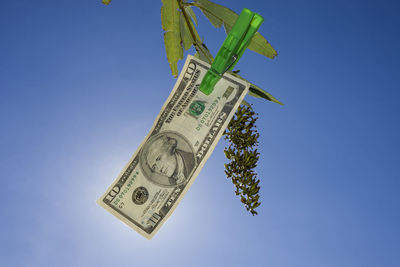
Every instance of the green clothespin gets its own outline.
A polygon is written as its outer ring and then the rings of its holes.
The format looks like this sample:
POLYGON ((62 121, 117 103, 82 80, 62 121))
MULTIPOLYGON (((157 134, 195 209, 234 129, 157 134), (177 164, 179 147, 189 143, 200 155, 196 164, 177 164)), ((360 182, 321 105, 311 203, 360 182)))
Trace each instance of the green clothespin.
POLYGON ((202 81, 200 87, 200 91, 207 95, 211 94, 216 84, 227 70, 232 70, 248 46, 253 36, 257 31, 264 19, 258 14, 253 12, 248 9, 244 8, 235 23, 232 29, 229 33, 222 46, 217 54, 211 67, 207 72, 202 81))

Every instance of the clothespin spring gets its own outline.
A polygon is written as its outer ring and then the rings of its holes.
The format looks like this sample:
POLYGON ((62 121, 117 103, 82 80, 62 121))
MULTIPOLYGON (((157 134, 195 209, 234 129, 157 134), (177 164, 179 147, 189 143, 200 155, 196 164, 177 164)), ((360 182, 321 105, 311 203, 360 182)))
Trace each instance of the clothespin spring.
POLYGON ((238 58, 238 55, 234 55, 232 58, 232 62, 227 67, 224 71, 220 76, 222 76, 234 65, 238 58))

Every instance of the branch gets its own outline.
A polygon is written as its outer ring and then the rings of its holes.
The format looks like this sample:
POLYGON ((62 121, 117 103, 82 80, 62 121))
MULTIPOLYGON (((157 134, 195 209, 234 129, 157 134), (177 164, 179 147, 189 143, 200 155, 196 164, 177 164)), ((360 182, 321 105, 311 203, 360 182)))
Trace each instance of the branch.
POLYGON ((189 20, 191 20, 190 19, 184 8, 183 3, 180 1, 182 0, 177 0, 179 7, 183 15, 187 25, 190 33, 192 37, 194 47, 199 54, 201 52, 198 50, 202 50, 202 53, 207 57, 210 64, 212 63, 212 59, 208 57, 207 53, 203 50, 204 48, 202 44, 202 41, 200 45, 199 45, 198 41, 194 33, 194 31, 192 27, 192 25, 189 20))

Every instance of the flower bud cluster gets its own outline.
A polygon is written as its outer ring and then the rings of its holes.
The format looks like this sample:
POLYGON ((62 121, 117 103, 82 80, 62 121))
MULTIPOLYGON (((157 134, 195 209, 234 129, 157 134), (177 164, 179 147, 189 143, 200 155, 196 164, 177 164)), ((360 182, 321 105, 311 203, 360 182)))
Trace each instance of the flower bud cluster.
POLYGON ((258 213, 254 210, 261 204, 259 201, 259 192, 260 188, 259 184, 260 180, 256 177, 257 175, 254 169, 257 165, 257 162, 259 158, 259 152, 257 151, 259 134, 256 129, 255 123, 258 118, 258 114, 254 112, 251 105, 240 105, 238 109, 224 133, 224 138, 230 141, 229 146, 224 149, 225 157, 231 161, 227 164, 225 164, 225 172, 228 179, 231 179, 236 188, 235 192, 240 198, 246 209, 254 215, 258 213))

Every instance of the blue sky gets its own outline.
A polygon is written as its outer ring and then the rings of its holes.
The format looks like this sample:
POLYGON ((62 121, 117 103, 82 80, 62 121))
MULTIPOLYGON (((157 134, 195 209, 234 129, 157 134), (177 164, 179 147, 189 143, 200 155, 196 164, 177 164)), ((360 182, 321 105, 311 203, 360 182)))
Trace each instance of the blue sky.
MULTIPOLYGON (((0 11, 0 161, 2 188, 0 266, 195 266, 348 267, 397 266, 400 260, 399 139, 399 74, 400 21, 397 1, 306 1, 222 0, 215 1, 238 12, 244 7, 260 13, 266 19, 259 31, 269 40, 280 55, 272 61, 250 51, 246 52, 237 66, 244 77, 270 92, 286 105, 282 106, 246 96, 260 115, 259 123, 261 159, 257 170, 261 181, 261 203, 258 216, 251 216, 236 197, 231 182, 225 178, 223 149, 226 143, 221 141, 195 182, 171 217, 152 240, 148 241, 97 205, 95 201, 114 180, 147 133, 174 84, 166 58, 160 21, 161 1, 114 0, 108 8, 97 1, 3 1, 0 11)), ((215 29, 196 11, 199 18, 199 33, 215 55, 225 37, 222 29, 215 29)))

